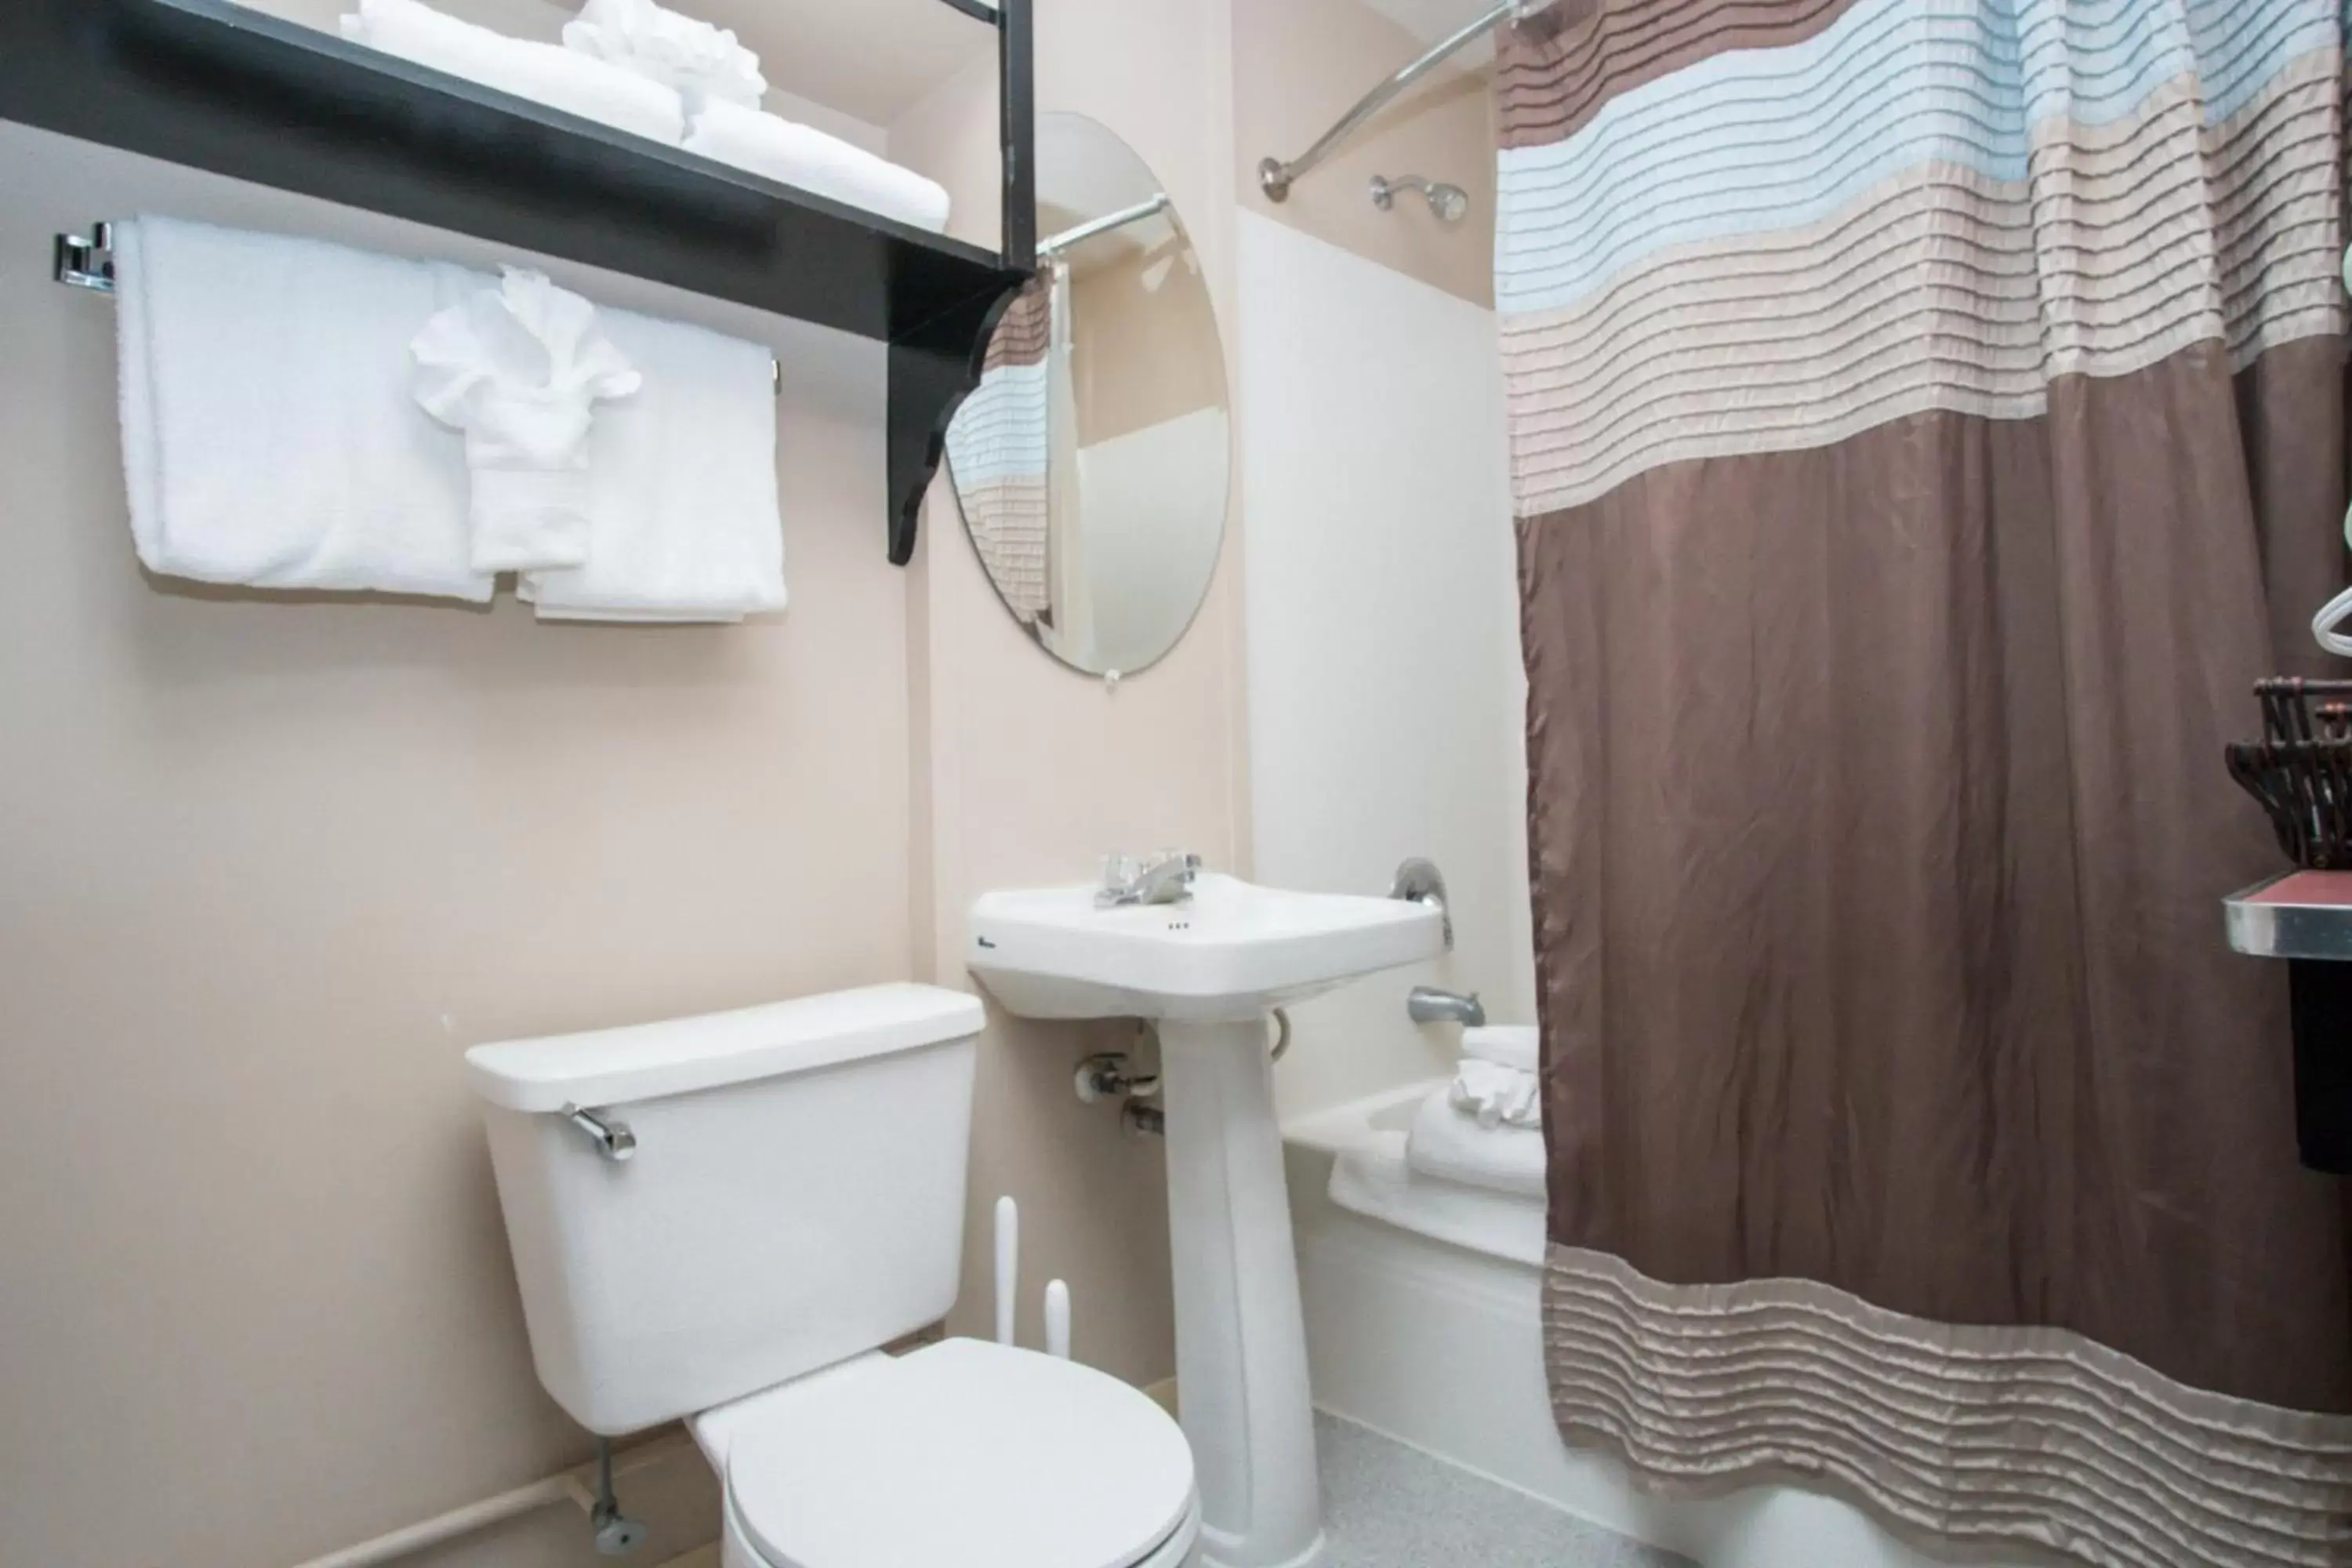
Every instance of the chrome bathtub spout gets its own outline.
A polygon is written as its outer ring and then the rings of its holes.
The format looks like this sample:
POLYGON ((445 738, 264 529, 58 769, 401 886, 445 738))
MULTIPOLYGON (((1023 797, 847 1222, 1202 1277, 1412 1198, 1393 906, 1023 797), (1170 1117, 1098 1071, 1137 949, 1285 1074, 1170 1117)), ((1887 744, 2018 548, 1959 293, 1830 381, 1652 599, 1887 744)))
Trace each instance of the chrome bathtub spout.
POLYGON ((1487 1021, 1482 1002, 1476 994, 1461 994, 1425 985, 1413 987, 1408 994, 1408 1014, 1416 1024, 1444 1022, 1456 1023, 1468 1027, 1483 1027, 1487 1021))

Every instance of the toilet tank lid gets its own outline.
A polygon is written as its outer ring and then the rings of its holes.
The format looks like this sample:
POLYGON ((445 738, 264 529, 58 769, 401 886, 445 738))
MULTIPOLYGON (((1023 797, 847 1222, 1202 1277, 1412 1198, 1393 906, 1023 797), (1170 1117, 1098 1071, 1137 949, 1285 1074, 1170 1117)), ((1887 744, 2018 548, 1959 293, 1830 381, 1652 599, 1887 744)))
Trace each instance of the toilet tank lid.
POLYGON ((923 984, 900 982, 670 1021, 476 1046, 467 1052, 467 1070, 475 1093, 490 1103, 516 1110, 538 1112, 621 1104, 789 1074, 975 1036, 984 1023, 982 1004, 972 995, 923 984))

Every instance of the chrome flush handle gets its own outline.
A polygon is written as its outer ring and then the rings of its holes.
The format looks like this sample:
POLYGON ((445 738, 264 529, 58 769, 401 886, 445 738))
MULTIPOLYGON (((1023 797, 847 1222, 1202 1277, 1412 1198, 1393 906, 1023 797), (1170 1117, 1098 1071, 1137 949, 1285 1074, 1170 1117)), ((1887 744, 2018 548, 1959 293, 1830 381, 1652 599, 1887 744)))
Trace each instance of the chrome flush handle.
POLYGON ((575 1106, 567 1105, 562 1111, 568 1121, 586 1134, 603 1158, 614 1163, 626 1163, 635 1156, 638 1140, 625 1122, 575 1106))

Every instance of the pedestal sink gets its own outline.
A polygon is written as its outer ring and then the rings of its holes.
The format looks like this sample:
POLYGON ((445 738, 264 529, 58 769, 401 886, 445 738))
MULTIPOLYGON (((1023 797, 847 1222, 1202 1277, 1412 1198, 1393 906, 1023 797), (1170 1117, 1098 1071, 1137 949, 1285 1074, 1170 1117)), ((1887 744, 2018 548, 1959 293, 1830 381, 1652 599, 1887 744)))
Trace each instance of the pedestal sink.
POLYGON ((1268 1014, 1354 978, 1437 956, 1447 943, 1442 908, 1406 900, 1283 892, 1203 872, 1182 902, 1101 908, 1091 887, 1002 892, 982 896, 972 909, 967 965, 1010 1012, 1043 1020, 1132 1016, 1156 1020, 1161 1047, 1181 1421, 1194 1453, 1202 1500, 1202 1560, 1216 1568, 1307 1568, 1322 1556, 1323 1543, 1302 1319, 1270 1072, 1268 1014))

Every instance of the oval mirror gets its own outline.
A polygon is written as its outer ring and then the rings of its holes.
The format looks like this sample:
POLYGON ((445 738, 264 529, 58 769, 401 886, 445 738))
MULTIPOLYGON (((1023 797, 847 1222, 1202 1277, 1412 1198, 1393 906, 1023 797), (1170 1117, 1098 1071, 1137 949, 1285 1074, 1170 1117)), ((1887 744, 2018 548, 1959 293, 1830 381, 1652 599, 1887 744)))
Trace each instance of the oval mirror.
POLYGON ((1006 609, 1045 650, 1088 674, 1135 673, 1160 660, 1180 640, 1202 601, 1222 544, 1229 479, 1228 395, 1221 342, 1201 263, 1171 204, 1141 157, 1104 126, 1080 114, 1043 113, 1036 124, 1039 252, 1037 279, 1008 307, 988 347, 982 381, 952 420, 947 438, 949 466, 967 533, 1006 609))

